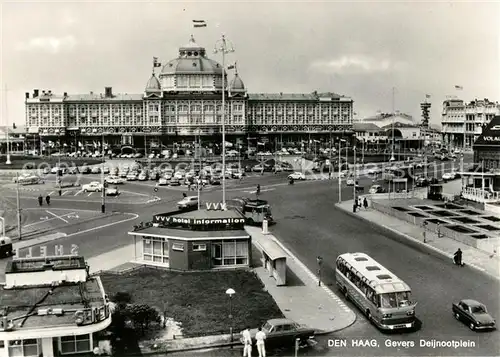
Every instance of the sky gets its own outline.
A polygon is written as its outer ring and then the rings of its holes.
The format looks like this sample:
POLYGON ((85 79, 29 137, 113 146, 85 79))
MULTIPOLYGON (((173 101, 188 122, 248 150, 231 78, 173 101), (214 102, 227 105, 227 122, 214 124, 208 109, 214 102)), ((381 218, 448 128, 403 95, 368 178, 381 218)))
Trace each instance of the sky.
POLYGON ((420 121, 420 103, 430 94, 432 124, 439 124, 443 100, 452 95, 467 101, 485 98, 500 102, 500 53, 499 2, 344 1, 275 2, 227 1, 147 1, 137 2, 115 1, 51 1, 9 2, 0 0, 1 4, 1 124, 25 124, 24 94, 36 88, 61 94, 103 93, 106 86, 112 86, 114 93, 142 93, 151 74, 153 56, 165 63, 177 56, 179 47, 187 43, 192 33, 198 44, 206 47, 209 57, 221 62, 221 54, 213 54, 212 50, 223 33, 236 51, 226 56, 228 63, 236 61, 240 77, 250 93, 289 93, 334 92, 354 99, 354 109, 359 119, 394 110, 410 114, 420 121), (193 28, 192 19, 206 20, 207 28, 193 28), (463 87, 461 91, 455 89, 456 85, 463 87))

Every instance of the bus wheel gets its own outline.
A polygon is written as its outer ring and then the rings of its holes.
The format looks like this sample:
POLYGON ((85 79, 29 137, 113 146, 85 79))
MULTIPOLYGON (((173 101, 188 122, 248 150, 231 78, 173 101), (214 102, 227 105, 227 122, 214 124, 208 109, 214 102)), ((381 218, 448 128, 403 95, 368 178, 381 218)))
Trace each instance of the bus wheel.
POLYGON ((367 317, 369 321, 372 321, 372 316, 370 311, 368 309, 366 312, 367 317))

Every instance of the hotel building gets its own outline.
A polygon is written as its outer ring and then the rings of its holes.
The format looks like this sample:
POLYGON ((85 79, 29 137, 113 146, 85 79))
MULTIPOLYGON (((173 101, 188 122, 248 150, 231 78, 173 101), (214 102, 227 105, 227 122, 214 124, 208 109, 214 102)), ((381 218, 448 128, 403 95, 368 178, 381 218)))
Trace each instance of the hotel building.
POLYGON ((466 104, 463 100, 457 99, 448 99, 443 102, 442 119, 441 117, 442 129, 442 133, 444 141, 448 146, 454 147, 462 149, 472 150, 473 144, 479 137, 482 132, 483 127, 491 121, 495 116, 500 114, 500 106, 498 102, 492 102, 487 99, 481 100, 476 99, 466 104))
POLYGON ((49 141, 63 143, 72 150, 104 141, 106 147, 119 148, 127 145, 137 148, 168 146, 175 142, 191 142, 199 135, 204 142, 221 143, 222 105, 222 93, 226 94, 225 111, 226 138, 228 142, 254 145, 258 142, 298 142, 302 140, 329 140, 336 137, 353 134, 353 100, 342 95, 318 92, 293 94, 283 93, 248 93, 236 67, 233 78, 229 79, 225 69, 216 61, 207 57, 207 51, 192 38, 187 45, 180 47, 176 58, 166 62, 163 66, 155 62, 154 67, 162 67, 157 75, 154 70, 145 87, 144 92, 136 94, 116 94, 111 87, 106 87, 104 93, 75 94, 67 93, 57 94, 50 90, 42 91, 35 89, 32 95, 26 93, 25 100, 27 132, 30 137, 39 137, 42 146, 49 141))

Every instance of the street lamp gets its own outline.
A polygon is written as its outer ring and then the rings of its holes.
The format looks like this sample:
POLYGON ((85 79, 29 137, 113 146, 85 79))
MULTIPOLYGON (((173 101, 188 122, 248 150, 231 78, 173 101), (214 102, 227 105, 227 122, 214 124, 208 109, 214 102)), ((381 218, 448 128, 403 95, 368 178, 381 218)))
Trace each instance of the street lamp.
POLYGON ((223 171, 222 179, 222 195, 223 193, 222 202, 223 206, 225 206, 226 200, 226 189, 225 184, 226 178, 225 147, 225 94, 226 86, 225 75, 226 77, 225 68, 225 56, 229 53, 234 52, 234 50, 231 42, 226 39, 224 34, 221 39, 217 41, 214 49, 214 53, 222 52, 222 173, 223 171))
POLYGON ((395 123, 395 116, 394 101, 395 93, 395 89, 393 86, 392 91, 392 138, 391 153, 391 157, 390 161, 395 161, 394 153, 395 145, 394 139, 395 123))
POLYGON ((318 286, 321 286, 321 270, 323 259, 321 256, 317 256, 318 272, 318 286))
POLYGON ((226 290, 226 293, 229 297, 229 310, 230 328, 231 342, 233 342, 233 336, 232 317, 232 297, 235 293, 235 290, 231 288, 230 288, 226 290))
POLYGON ((101 212, 105 214, 105 207, 106 191, 106 187, 107 185, 105 181, 104 172, 105 157, 104 152, 104 131, 103 129, 101 139, 102 141, 101 146, 102 150, 101 155, 102 153, 101 172, 102 187, 101 208, 101 212))
POLYGON ((356 201, 356 191, 357 187, 356 172, 356 146, 354 146, 353 149, 354 156, 353 175, 354 179, 353 194, 353 212, 356 212, 356 206, 357 208, 356 201))

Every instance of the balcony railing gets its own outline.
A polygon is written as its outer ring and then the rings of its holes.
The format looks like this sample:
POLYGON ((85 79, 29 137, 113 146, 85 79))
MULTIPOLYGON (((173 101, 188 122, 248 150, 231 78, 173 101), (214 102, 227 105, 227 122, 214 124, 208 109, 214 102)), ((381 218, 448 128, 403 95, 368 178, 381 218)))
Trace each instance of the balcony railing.
POLYGON ((484 190, 477 188, 472 188, 468 187, 470 188, 465 188, 462 192, 462 196, 466 199, 471 201, 483 203, 495 203, 500 202, 500 191, 492 191, 494 192, 484 190))

